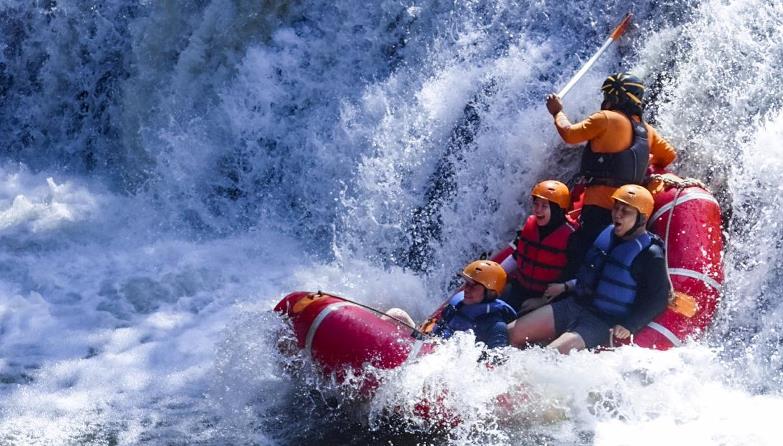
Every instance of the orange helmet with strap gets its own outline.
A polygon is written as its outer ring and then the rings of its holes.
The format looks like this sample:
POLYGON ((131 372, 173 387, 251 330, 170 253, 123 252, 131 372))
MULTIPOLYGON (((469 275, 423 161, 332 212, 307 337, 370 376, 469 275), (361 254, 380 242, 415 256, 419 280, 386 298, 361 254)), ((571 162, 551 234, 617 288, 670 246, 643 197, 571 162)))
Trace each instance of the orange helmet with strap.
POLYGON ((496 262, 489 260, 477 260, 467 265, 462 272, 463 277, 470 279, 482 285, 488 290, 494 291, 498 294, 501 294, 506 285, 507 275, 501 265, 496 262))
POLYGON ((570 193, 568 187, 564 184, 558 181, 552 180, 546 180, 535 185, 531 193, 531 196, 547 200, 556 204, 565 211, 567 211, 570 205, 570 193))
POLYGON ((645 188, 641 186, 633 184, 628 184, 616 189, 611 198, 634 208, 646 219, 649 219, 654 209, 654 200, 650 192, 645 188))

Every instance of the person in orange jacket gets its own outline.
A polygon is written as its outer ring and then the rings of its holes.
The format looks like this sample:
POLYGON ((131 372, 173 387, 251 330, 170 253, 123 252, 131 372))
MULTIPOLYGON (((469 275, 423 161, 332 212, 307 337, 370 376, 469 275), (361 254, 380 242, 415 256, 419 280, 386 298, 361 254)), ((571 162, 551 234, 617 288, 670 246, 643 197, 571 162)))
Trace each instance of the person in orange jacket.
POLYGON ((572 124, 564 112, 560 98, 554 94, 549 95, 546 102, 547 108, 554 118, 555 126, 563 141, 569 144, 587 143, 583 149, 580 173, 585 179, 586 185, 584 204, 581 213, 581 226, 577 234, 582 255, 592 243, 603 228, 611 223, 612 195, 623 184, 644 184, 648 164, 660 168, 667 166, 676 159, 675 149, 648 124, 643 121, 644 104, 643 99, 645 87, 637 77, 628 73, 616 73, 607 77, 601 88, 604 96, 600 111, 593 114, 583 121, 572 124))
POLYGON ((570 193, 568 187, 560 181, 546 180, 535 185, 531 191, 532 205, 531 214, 523 223, 515 239, 510 245, 514 249, 511 255, 503 261, 502 265, 509 276, 509 285, 501 297, 518 312, 525 313, 549 303, 554 297, 562 292, 563 282, 573 277, 579 260, 574 254, 575 245, 573 235, 578 225, 567 215, 570 205, 570 193))

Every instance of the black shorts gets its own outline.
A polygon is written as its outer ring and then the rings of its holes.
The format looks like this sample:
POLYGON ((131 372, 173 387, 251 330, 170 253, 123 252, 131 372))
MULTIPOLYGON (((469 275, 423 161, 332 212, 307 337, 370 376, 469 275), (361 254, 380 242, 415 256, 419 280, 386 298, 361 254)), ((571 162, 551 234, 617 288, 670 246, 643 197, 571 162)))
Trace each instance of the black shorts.
POLYGON ((556 335, 559 336, 566 332, 573 332, 579 334, 585 343, 587 348, 594 348, 600 345, 608 345, 610 338, 610 332, 611 326, 588 309, 575 302, 573 296, 568 298, 555 302, 552 305, 556 335))

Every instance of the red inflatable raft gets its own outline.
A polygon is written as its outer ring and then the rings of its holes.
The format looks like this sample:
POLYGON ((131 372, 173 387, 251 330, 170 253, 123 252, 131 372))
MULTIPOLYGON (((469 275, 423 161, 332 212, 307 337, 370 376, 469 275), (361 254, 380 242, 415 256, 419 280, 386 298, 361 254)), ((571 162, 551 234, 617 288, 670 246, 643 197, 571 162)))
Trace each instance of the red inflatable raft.
POLYGON ((724 279, 723 262, 723 245, 720 208, 712 194, 699 184, 682 180, 671 174, 656 176, 650 187, 655 199, 655 208, 648 227, 665 241, 668 270, 675 294, 675 299, 661 315, 635 335, 635 345, 662 350, 679 345, 688 338, 697 338, 708 328, 712 321, 719 301, 721 288, 724 279))
POLYGON ((394 368, 421 353, 431 351, 433 344, 415 340, 412 330, 377 313, 339 297, 320 292, 313 293, 299 291, 286 296, 275 306, 275 311, 287 314, 291 322, 299 348, 308 353, 327 373, 338 372, 347 367, 357 371, 362 370, 368 364, 377 368, 384 369, 394 368))
MULTIPOLYGON (((721 219, 719 206, 714 197, 697 182, 682 180, 671 174, 655 175, 650 187, 655 197, 655 210, 648 227, 665 241, 670 276, 676 296, 667 309, 646 327, 635 334, 632 343, 643 347, 664 350, 679 345, 688 338, 696 338, 710 325, 718 303, 723 279, 721 219)), ((381 369, 394 368, 415 357, 432 350, 432 344, 415 338, 411 330, 370 310, 339 297, 323 293, 295 292, 283 297, 274 310, 286 314, 291 321, 299 347, 307 352, 327 372, 338 371, 347 367, 359 371, 368 364, 381 369)), ((494 257, 499 262, 511 252, 507 249, 494 257)), ((432 316, 436 319, 439 314, 439 308, 432 316)))

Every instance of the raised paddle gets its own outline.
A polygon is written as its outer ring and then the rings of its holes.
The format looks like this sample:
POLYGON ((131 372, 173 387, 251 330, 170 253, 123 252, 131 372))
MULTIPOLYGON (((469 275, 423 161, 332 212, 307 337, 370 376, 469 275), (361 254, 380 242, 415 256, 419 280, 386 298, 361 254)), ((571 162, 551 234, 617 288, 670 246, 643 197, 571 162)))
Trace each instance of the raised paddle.
POLYGON ((620 38, 627 28, 633 16, 629 11, 623 18, 611 34, 597 51, 580 69, 562 89, 556 95, 562 100, 565 96, 572 88, 594 64, 598 59, 608 48, 611 44, 620 38))

